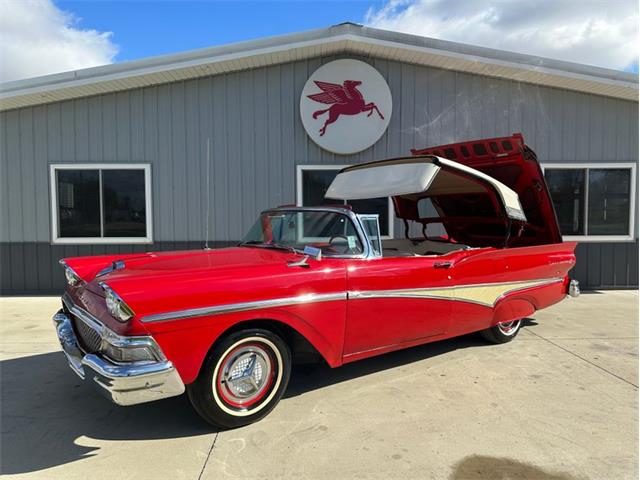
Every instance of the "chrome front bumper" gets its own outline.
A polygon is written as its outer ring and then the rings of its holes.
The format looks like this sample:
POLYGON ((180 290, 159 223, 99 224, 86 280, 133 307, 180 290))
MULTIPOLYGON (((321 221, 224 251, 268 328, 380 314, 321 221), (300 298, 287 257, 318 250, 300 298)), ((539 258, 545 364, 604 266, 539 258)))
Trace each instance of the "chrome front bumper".
POLYGON ((149 363, 141 363, 117 364, 110 362, 95 354, 84 354, 80 348, 69 317, 64 311, 60 310, 53 316, 53 320, 61 346, 71 368, 81 379, 98 387, 98 391, 116 404, 125 406, 143 403, 182 394, 185 389, 184 385, 177 371, 170 361, 165 361, 149 363))

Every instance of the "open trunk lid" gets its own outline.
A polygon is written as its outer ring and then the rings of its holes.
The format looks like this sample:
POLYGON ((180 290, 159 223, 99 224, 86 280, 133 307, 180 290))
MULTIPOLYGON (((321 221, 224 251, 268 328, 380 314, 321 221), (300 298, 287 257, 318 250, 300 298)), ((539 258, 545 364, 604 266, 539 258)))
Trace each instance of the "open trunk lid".
MULTIPOLYGON (((512 245, 530 245, 560 243, 562 239, 552 201, 535 153, 525 144, 522 134, 516 133, 511 136, 468 141, 411 151, 413 155, 433 155, 457 162, 489 175, 517 193, 526 218, 517 238, 512 238, 512 245)), ((465 225, 452 223, 446 226, 451 236, 462 239, 466 234, 461 230, 465 225)), ((445 201, 442 204, 445 217, 450 213, 454 213, 455 205, 445 201)))

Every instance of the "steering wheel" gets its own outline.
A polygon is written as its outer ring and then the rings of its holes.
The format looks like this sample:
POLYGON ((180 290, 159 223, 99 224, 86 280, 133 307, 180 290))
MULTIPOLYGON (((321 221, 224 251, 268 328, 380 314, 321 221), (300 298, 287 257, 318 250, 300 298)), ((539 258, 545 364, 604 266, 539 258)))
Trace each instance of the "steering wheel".
POLYGON ((348 242, 348 237, 344 235, 333 235, 329 241, 329 245, 336 253, 343 254, 350 253, 351 249, 348 242), (336 240, 342 240, 339 242, 334 243, 335 239, 336 240), (342 251, 339 249, 342 248, 342 251))

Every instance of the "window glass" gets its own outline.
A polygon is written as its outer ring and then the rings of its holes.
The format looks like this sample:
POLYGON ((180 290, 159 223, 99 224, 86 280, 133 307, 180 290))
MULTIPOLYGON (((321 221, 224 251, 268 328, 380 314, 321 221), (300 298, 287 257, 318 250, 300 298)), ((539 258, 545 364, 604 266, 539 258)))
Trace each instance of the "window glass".
POLYGON ((382 249, 380 239, 380 234, 378 220, 377 216, 369 216, 361 218, 362 224, 366 233, 370 240, 372 249, 374 250, 375 254, 379 256, 382 255, 382 249))
POLYGON ((306 237, 320 239, 328 241, 333 237, 340 236, 347 236, 355 234, 349 232, 354 231, 350 221, 343 215, 330 212, 298 212, 296 216, 296 221, 303 225, 303 236, 306 237))
MULTIPOLYGON (((429 198, 422 198, 417 203, 418 213, 419 219, 434 218, 440 217, 440 215, 433 204, 432 200, 429 198)), ((446 236, 447 234, 446 230, 441 222, 435 223, 428 223, 424 229, 424 231, 421 230, 420 234, 426 234, 427 238, 439 237, 446 236)))
POLYGON ((419 218, 434 218, 440 216, 433 204, 430 198, 421 198, 417 203, 418 212, 419 218))
POLYGON ((630 185, 630 169, 590 169, 588 184, 588 235, 627 235, 629 231, 630 185))
MULTIPOLYGON (((302 171, 302 206, 316 206, 343 203, 339 200, 324 198, 326 191, 337 174, 339 170, 326 170, 306 169, 302 171)), ((380 227, 382 235, 389 235, 389 199, 385 197, 379 198, 360 200, 349 200, 348 203, 352 206, 354 213, 371 214, 378 214, 380 219, 380 227)))
POLYGON ((100 219, 99 170, 58 170, 56 175, 58 184, 57 188, 58 204, 58 228, 60 237, 97 237, 101 236, 100 219))
POLYGON ((379 216, 379 220, 381 235, 389 235, 389 199, 385 197, 383 198, 378 198, 362 200, 350 200, 348 203, 352 206, 354 213, 365 214, 376 214, 379 216))
POLYGON ((292 210, 263 213, 243 240, 244 246, 265 248, 279 246, 292 247, 302 251, 306 245, 321 249, 326 255, 354 255, 361 254, 363 250, 362 244, 350 219, 345 215, 333 212, 304 212, 292 210))
POLYGON ((303 170, 302 174, 303 188, 303 197, 302 202, 303 206, 317 206, 331 204, 342 203, 338 200, 324 198, 327 190, 339 170, 303 170))
POLYGON ((57 193, 58 213, 58 238, 69 238, 147 237, 146 224, 147 214, 146 210, 145 169, 57 169, 55 174, 57 193))
POLYGON ((586 171, 583 169, 547 169, 545 172, 546 181, 553 201, 561 232, 564 235, 584 235, 585 185, 586 171))
POLYGON ((141 170, 103 170, 102 177, 104 220, 104 237, 146 237, 145 187, 145 172, 141 170))

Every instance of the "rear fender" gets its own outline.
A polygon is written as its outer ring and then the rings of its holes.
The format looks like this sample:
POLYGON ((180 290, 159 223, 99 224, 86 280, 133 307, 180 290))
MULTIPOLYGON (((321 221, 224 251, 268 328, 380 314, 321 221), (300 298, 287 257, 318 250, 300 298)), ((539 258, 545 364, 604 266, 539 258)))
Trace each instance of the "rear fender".
POLYGON ((495 325, 499 323, 522 319, 531 316, 536 311, 550 306, 564 299, 566 295, 569 280, 568 275, 556 282, 524 291, 514 293, 498 302, 494 310, 492 325, 495 325))
POLYGON ((518 298, 504 301, 495 309, 494 318, 492 323, 495 325, 499 323, 522 319, 533 314, 536 310, 533 304, 529 300, 518 298))

